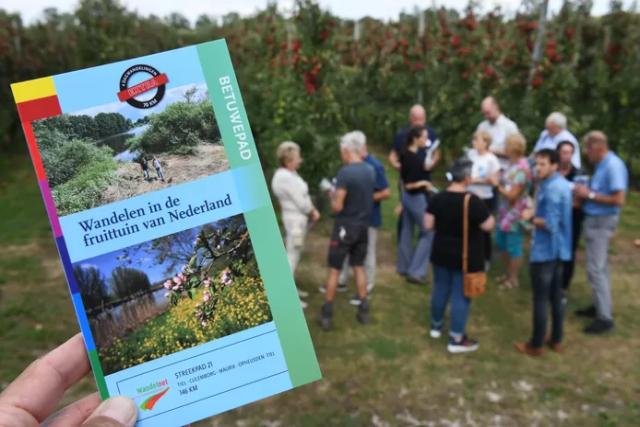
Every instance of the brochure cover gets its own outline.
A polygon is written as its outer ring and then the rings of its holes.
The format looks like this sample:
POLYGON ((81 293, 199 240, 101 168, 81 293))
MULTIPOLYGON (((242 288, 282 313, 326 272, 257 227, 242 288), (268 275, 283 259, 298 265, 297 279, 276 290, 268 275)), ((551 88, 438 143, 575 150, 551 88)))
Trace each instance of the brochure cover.
POLYGON ((54 76, 13 84, 12 89, 78 319, 101 396, 125 395, 134 399, 139 408, 139 426, 181 426, 319 379, 321 375, 294 283, 225 41, 221 40, 54 76))

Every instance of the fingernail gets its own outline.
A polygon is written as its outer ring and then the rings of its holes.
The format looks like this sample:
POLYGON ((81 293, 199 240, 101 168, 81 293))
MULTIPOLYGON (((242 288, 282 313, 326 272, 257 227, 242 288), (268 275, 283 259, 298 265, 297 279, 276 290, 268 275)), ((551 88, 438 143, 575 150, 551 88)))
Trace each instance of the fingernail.
POLYGON ((137 409, 134 402, 130 398, 122 396, 116 396, 106 400, 96 409, 92 415, 92 417, 99 416, 107 417, 121 423, 125 426, 134 426, 137 416, 137 409))

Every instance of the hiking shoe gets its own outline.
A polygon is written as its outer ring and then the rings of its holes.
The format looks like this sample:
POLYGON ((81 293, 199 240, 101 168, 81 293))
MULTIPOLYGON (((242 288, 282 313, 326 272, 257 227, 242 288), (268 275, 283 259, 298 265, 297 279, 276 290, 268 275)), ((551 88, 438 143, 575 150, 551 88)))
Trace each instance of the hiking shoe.
POLYGON ((321 309, 319 321, 320 326, 323 331, 329 331, 332 327, 332 316, 333 308, 331 303, 325 303, 321 309))
POLYGON ((520 342, 522 343, 518 343, 514 344, 515 349, 519 352, 523 354, 525 354, 529 356, 536 357, 542 356, 543 352, 543 348, 536 348, 531 346, 530 343, 526 342, 520 342))
POLYGON ((369 317, 369 303, 367 299, 363 299, 365 300, 361 300, 360 304, 358 306, 358 310, 356 316, 357 320, 362 324, 364 325, 368 324, 370 320, 369 317))
POLYGON ((437 339, 441 337, 441 330, 432 328, 430 330, 430 337, 434 339, 437 339))
POLYGON ((330 317, 321 316, 319 320, 319 324, 322 330, 325 331, 330 331, 332 328, 332 318, 330 317))
POLYGON ((614 324, 612 320, 595 319, 591 324, 584 329, 584 333, 589 334, 597 335, 606 333, 610 331, 614 328, 614 324))
POLYGON ((579 309, 574 312, 576 316, 583 317, 588 317, 595 318, 597 314, 595 306, 592 305, 586 308, 580 309, 579 309))
POLYGON ((450 353, 455 354, 471 352, 475 351, 479 348, 479 344, 476 340, 468 338, 465 334, 460 341, 456 341, 453 337, 450 337, 447 349, 450 353))

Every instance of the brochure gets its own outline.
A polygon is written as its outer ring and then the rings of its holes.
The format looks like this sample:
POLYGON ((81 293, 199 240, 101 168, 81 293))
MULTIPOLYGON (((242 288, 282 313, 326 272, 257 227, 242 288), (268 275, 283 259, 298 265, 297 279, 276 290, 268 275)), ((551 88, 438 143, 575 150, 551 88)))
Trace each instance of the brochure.
POLYGON ((101 397, 125 395, 134 399, 139 409, 139 426, 181 426, 320 379, 321 375, 288 262, 225 40, 220 40, 73 72, 12 84, 12 89, 72 299, 101 397))

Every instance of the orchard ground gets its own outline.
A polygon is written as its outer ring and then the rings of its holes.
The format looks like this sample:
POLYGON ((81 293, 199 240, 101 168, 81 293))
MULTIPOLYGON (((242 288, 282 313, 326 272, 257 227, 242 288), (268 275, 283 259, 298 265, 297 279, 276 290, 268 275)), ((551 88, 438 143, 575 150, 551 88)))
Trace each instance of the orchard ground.
MULTIPOLYGON (((538 360, 516 354, 512 343, 527 338, 531 331, 530 284, 524 268, 519 290, 498 291, 492 276, 487 293, 473 303, 468 332, 480 341, 480 350, 470 355, 447 355, 445 339, 433 340, 428 336, 429 295, 432 288, 408 285, 395 274, 395 220, 393 209, 397 203, 397 193, 383 205, 384 223, 379 242, 379 273, 372 301, 372 324, 363 328, 356 321, 354 308, 347 303, 352 292, 338 295, 334 331, 324 334, 316 324, 322 298, 317 289, 326 276, 325 259, 330 222, 326 218, 311 232, 298 274, 298 284, 311 294, 306 315, 323 374, 323 380, 196 424, 202 426, 421 426, 549 425, 614 426, 636 425, 640 412, 640 341, 638 312, 640 308, 640 249, 633 246, 633 240, 640 237, 640 192, 630 193, 610 253, 616 320, 615 332, 603 337, 588 337, 580 332, 585 323, 571 314, 575 308, 589 304, 590 292, 584 268, 584 250, 580 248, 576 275, 570 295, 566 325, 566 354, 548 353, 538 360)), ((33 360, 77 332, 78 328, 32 168, 24 151, 18 156, 0 159, 0 327, 0 389, 4 387, 33 360)), ((93 379, 89 376, 72 388, 65 399, 65 404, 95 390, 93 379)), ((390 172, 392 189, 397 174, 390 172)), ((492 275, 501 269, 497 264, 492 275)))

